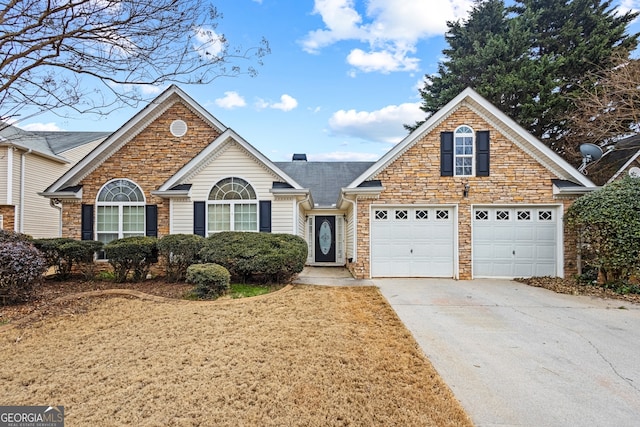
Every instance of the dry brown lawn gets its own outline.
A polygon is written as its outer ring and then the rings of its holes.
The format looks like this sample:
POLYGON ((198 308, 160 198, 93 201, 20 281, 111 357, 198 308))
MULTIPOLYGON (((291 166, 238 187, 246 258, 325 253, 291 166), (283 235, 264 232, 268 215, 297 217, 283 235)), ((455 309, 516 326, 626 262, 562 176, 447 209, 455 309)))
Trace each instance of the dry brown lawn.
POLYGON ((395 314, 375 288, 347 288, 298 286, 261 297, 217 302, 170 300, 163 302, 117 296, 84 299, 61 305, 59 310, 18 327, 0 326, 0 403, 26 405, 64 405, 67 426, 116 426, 120 425, 167 426, 468 426, 472 423, 395 314))

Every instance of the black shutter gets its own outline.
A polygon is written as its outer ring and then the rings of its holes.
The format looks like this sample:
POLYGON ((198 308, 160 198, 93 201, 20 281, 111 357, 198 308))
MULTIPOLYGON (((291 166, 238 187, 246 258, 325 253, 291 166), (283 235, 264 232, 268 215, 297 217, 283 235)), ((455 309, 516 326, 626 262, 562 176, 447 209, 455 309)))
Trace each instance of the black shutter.
POLYGON ((157 209, 157 205, 145 205, 145 235, 151 237, 158 237, 158 230, 157 209))
POLYGON ((440 137, 441 176, 454 176, 454 143, 453 132, 441 132, 440 137))
POLYGON ((272 228, 271 211, 271 201, 259 201, 259 232, 271 232, 272 228))
POLYGON ((206 202, 202 201, 195 201, 194 204, 194 234, 199 235, 206 238, 206 202))
POLYGON ((490 131, 478 131, 476 134, 476 176, 490 176, 490 131))
POLYGON ((94 206, 89 204, 81 204, 81 240, 93 240, 94 211, 94 206))

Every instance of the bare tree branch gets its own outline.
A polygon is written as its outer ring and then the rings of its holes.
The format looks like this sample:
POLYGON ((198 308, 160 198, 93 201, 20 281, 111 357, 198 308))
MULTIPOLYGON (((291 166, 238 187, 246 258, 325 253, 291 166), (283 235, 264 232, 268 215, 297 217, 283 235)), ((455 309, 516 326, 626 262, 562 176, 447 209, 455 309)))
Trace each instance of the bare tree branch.
POLYGON ((256 75, 254 64, 262 64, 261 59, 270 52, 268 44, 264 39, 251 48, 231 47, 225 36, 216 32, 217 23, 223 16, 205 0, 0 0, 0 120, 15 119, 21 112, 69 110, 79 113, 105 114, 124 105, 134 106, 146 99, 139 88, 145 85, 161 86, 169 83, 188 84, 207 84, 222 76, 256 75))
POLYGON ((591 73, 586 83, 581 86, 579 92, 573 99, 577 109, 568 117, 573 131, 570 137, 571 143, 567 145, 575 149, 575 157, 579 156, 577 149, 581 143, 592 143, 602 146, 606 146, 626 137, 640 133, 640 60, 634 59, 629 60, 624 55, 616 58, 614 67, 591 73))

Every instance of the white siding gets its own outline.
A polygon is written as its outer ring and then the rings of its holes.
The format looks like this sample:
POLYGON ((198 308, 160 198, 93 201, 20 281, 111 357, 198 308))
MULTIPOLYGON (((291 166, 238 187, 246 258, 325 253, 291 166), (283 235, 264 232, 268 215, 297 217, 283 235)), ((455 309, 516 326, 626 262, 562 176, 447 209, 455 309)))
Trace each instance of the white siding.
POLYGON ((230 177, 237 177, 243 179, 253 186, 259 200, 273 200, 273 196, 270 190, 274 181, 279 179, 263 167, 247 153, 234 143, 230 143, 222 153, 201 171, 191 179, 192 186, 191 191, 192 200, 197 201, 202 201, 207 200, 210 190, 216 183, 222 179, 230 177))
MULTIPOLYGON (((61 164, 33 154, 28 154, 25 158, 25 174, 24 201, 18 203, 24 203, 24 213, 23 232, 37 238, 59 236, 60 211, 50 206, 49 199, 37 194, 44 191, 52 182, 68 168, 68 164, 61 164)), ((19 192, 14 200, 19 201, 20 178, 19 171, 20 158, 22 154, 16 156, 18 163, 18 174, 14 182, 14 188, 19 192)), ((18 208, 18 224, 20 210, 18 208)))
POLYGON ((280 179, 266 169, 261 163, 256 160, 235 143, 230 143, 212 162, 196 174, 190 181, 191 185, 191 201, 174 202, 172 217, 172 233, 193 233, 193 201, 206 201, 213 186, 220 180, 231 177, 238 177, 248 182, 255 190, 258 200, 272 200, 272 233, 295 233, 294 214, 296 207, 296 200, 292 198, 282 198, 276 200, 271 192, 273 182, 280 179))
POLYGON ((304 238, 306 240, 308 239, 306 225, 307 223, 306 212, 302 205, 298 206, 297 230, 297 235, 304 238))
POLYGON ((8 147, 0 147, 0 205, 6 204, 7 198, 7 172, 8 168, 7 164, 8 158, 8 147))
POLYGON ((346 243, 345 241, 346 249, 346 259, 355 259, 354 236, 354 231, 355 221, 353 215, 354 208, 352 204, 347 210, 346 217, 346 243))
MULTIPOLYGON (((62 156, 71 162, 70 164, 66 165, 66 169, 72 168, 71 167, 83 158, 105 139, 100 139, 80 146, 60 153, 61 157, 62 156)), ((52 182, 59 177, 57 175, 52 181, 52 182)))
POLYGON ((172 199, 170 203, 171 209, 171 234, 193 234, 193 201, 186 199, 172 199))
POLYGON ((284 233, 291 234, 295 233, 294 226, 294 215, 296 203, 296 199, 291 198, 281 199, 272 202, 272 233, 284 233))
MULTIPOLYGON (((12 185, 12 201, 13 205, 18 206, 20 202, 20 163, 21 151, 15 150, 14 149, 13 154, 12 185)), ((16 209, 16 227, 18 224, 18 216, 19 214, 18 209, 16 209)))

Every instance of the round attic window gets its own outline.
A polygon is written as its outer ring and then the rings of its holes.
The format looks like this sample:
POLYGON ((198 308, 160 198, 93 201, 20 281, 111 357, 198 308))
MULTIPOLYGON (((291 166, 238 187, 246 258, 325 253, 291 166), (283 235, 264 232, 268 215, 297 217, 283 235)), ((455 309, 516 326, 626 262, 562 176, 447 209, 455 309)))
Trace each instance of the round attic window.
POLYGON ((171 123, 170 128, 171 134, 177 137, 181 137, 185 135, 187 131, 187 123, 182 120, 175 120, 171 123))

